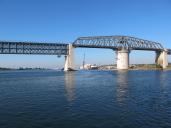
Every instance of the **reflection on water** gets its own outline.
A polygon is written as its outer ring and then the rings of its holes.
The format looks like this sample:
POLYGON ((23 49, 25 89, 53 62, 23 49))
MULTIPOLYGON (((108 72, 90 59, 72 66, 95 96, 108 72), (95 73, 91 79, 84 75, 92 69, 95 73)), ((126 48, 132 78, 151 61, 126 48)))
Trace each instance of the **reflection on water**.
POLYGON ((65 72, 64 74, 65 84, 66 96, 68 101, 73 101, 75 98, 75 72, 65 72))
POLYGON ((24 125, 24 128, 129 128, 170 128, 171 124, 171 71, 88 71, 68 72, 56 71, 52 70, 46 71, 31 71, 16 71, 0 72, 0 128, 22 128, 24 125))
POLYGON ((129 92, 128 87, 128 71, 126 70, 121 71, 123 70, 119 71, 117 71, 116 82, 117 83, 116 88, 116 99, 118 103, 118 104, 122 105, 126 99, 129 95, 128 90, 129 92))
POLYGON ((163 72, 167 72, 168 71, 164 71, 162 72, 156 72, 156 76, 157 76, 156 80, 158 80, 160 84, 160 86, 164 87, 168 86, 170 81, 167 81, 167 77, 168 77, 167 73, 163 73, 163 72))

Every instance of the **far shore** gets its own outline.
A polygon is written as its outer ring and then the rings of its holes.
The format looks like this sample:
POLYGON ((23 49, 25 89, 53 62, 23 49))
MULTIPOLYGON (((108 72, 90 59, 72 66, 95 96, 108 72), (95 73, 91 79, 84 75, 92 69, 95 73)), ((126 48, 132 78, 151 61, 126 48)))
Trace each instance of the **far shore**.
POLYGON ((138 64, 140 65, 136 65, 130 66, 130 68, 128 69, 133 70, 171 70, 171 66, 170 63, 166 69, 163 69, 160 65, 152 64, 138 64))
MULTIPOLYGON (((130 65, 128 70, 171 70, 171 64, 169 63, 168 67, 165 69, 163 69, 160 65, 152 64, 134 64, 130 65)), ((36 68, 38 67, 34 68, 27 68, 29 67, 23 68, 24 67, 16 68, 6 68, 0 67, 0 71, 4 71, 15 70, 52 70, 52 69, 42 68, 36 68)), ((101 65, 100 67, 99 65, 97 69, 94 70, 117 70, 116 65, 101 65)), ((87 70, 91 70, 93 69, 89 69, 87 70)), ((54 70, 58 70, 57 69, 54 69, 54 70)), ((58 69, 59 70, 60 70, 62 69, 58 69)))
POLYGON ((6 68, 0 67, 0 71, 4 71, 13 70, 47 70, 49 69, 43 68, 6 68))

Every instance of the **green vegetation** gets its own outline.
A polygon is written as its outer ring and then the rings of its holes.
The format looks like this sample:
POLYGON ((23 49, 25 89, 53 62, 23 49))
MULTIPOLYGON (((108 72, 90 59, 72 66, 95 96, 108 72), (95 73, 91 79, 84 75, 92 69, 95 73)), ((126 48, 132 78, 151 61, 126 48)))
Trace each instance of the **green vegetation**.
MULTIPOLYGON (((163 70, 162 66, 154 64, 133 64, 131 65, 130 65, 129 69, 132 70, 163 70)), ((117 65, 113 65, 111 64, 109 65, 103 65, 99 66, 99 70, 110 70, 118 68, 117 67, 117 65)), ((171 70, 171 63, 169 63, 168 67, 164 70, 171 70)))
MULTIPOLYGON (((162 66, 154 64, 134 64, 136 65, 132 65, 131 64, 130 69, 145 70, 162 70, 163 69, 162 66)), ((169 64, 169 66, 165 69, 167 70, 171 70, 171 64, 169 64)))
POLYGON ((171 70, 171 64, 170 62, 167 68, 169 70, 171 70))

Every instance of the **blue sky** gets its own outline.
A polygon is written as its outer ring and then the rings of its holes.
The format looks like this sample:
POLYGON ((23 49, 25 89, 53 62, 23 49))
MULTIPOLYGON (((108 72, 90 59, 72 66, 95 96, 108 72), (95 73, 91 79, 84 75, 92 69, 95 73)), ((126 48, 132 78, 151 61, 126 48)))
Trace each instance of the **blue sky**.
MULTIPOLYGON (((164 47, 171 48, 171 0, 0 0, 0 40, 23 41, 36 41, 59 42, 64 42, 69 43, 74 41, 77 37, 81 36, 124 35, 133 36, 154 41, 157 41, 162 43, 164 47)), ((58 58, 55 56, 22 55, 0 55, 0 67, 47 67, 49 68, 62 67, 64 63, 64 57, 58 58)), ((82 64, 83 54, 86 53, 86 63, 105 64, 110 64, 115 63, 116 55, 112 50, 100 49, 93 49, 77 48, 75 51, 75 64, 78 65, 82 64)), ((130 58, 131 63, 153 63, 155 55, 154 52, 140 51, 131 51, 130 58)), ((169 57, 169 61, 171 61, 171 57, 169 57)))

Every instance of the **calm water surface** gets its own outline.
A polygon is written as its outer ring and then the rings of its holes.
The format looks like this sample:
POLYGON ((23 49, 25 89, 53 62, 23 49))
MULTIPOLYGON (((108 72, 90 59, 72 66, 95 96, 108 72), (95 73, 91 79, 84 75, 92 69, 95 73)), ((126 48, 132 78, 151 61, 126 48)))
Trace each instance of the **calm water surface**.
POLYGON ((171 71, 85 71, 69 72, 67 73, 60 71, 47 70, 49 71, 0 71, 0 128, 123 128, 171 128, 171 71))

